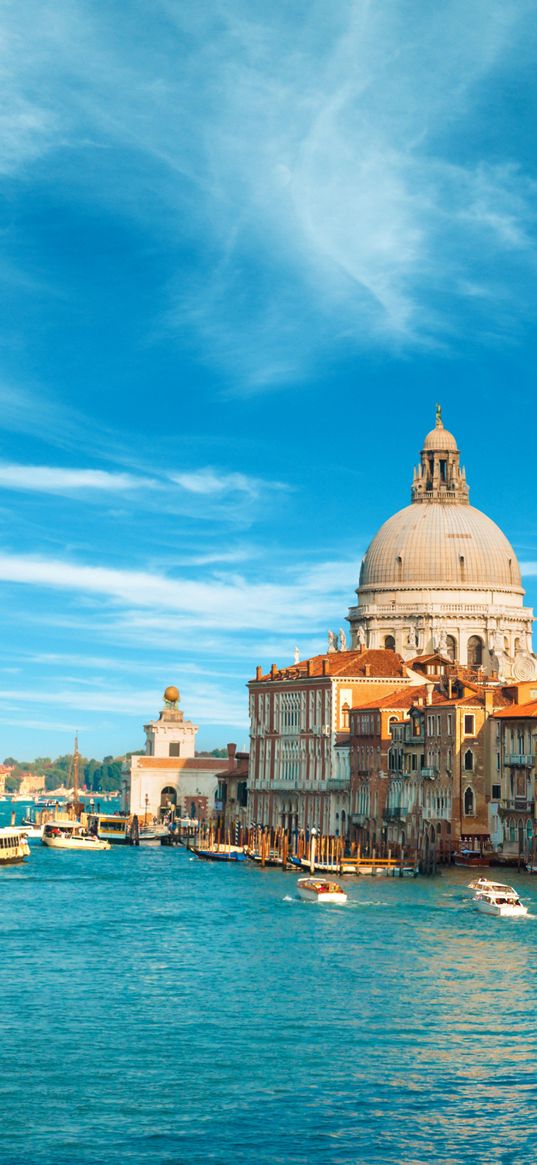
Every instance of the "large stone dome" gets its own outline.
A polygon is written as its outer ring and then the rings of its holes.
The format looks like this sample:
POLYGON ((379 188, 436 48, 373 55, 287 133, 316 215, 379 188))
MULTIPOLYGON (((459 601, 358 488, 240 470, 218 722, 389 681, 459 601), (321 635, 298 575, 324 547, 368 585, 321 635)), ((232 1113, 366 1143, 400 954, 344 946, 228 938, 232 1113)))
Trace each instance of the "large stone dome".
POLYGON ((398 512, 384 523, 367 550, 360 573, 360 590, 387 588, 391 590, 404 586, 433 587, 444 590, 446 586, 465 589, 472 587, 522 591, 520 571, 516 556, 509 542, 497 525, 483 513, 468 504, 456 505, 433 501, 430 505, 413 504, 398 512))
POLYGON ((358 603, 348 611, 353 647, 392 648, 408 658, 433 652, 447 654, 472 667, 483 667, 488 673, 516 679, 522 667, 537 676, 537 663, 531 652, 532 611, 523 606, 524 592, 517 558, 507 538, 489 517, 469 504, 469 490, 455 437, 444 428, 440 406, 436 406, 436 427, 426 436, 412 481, 411 504, 388 519, 373 539, 363 559, 357 593, 358 603))

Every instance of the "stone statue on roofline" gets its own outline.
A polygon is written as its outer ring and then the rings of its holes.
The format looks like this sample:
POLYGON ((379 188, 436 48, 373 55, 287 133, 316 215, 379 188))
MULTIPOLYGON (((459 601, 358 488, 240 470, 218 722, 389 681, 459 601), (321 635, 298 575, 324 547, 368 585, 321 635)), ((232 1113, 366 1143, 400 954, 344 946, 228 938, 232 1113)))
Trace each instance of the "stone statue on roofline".
POLYGON ((357 634, 357 644, 360 648, 366 646, 366 636, 365 631, 362 624, 359 624, 357 634))
POLYGON ((328 653, 333 653, 338 651, 338 641, 337 636, 332 630, 328 630, 328 653))
POLYGON ((339 637, 340 645, 339 650, 343 652, 347 650, 347 641, 346 634, 343 628, 340 628, 339 633, 339 637))
POLYGON ((418 634, 415 625, 412 625, 409 630, 408 635, 407 642, 409 647, 413 649, 418 649, 418 634))

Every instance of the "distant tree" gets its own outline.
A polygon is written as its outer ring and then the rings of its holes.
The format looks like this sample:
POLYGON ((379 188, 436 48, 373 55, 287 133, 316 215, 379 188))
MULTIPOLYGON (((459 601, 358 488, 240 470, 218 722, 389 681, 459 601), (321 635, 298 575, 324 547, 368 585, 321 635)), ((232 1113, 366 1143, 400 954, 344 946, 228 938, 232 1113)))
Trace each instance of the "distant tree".
POLYGON ((18 763, 16 759, 12 757, 6 757, 3 762, 4 766, 11 767, 17 765, 18 763))
POLYGON ((11 775, 7 777, 6 776, 5 787, 6 792, 11 793, 18 793, 21 783, 21 778, 14 775, 11 775))

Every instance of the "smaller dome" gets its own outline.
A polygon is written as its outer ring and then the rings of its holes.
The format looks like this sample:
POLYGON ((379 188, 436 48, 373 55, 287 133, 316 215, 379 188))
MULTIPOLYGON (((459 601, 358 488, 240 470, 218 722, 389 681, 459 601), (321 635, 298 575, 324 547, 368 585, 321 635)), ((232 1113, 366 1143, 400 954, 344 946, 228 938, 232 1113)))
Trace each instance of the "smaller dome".
POLYGON ((438 426, 427 434, 424 442, 423 451, 458 451, 455 437, 447 430, 442 426, 438 426))
POLYGON ((178 702, 179 698, 179 692, 178 688, 174 685, 170 685, 165 688, 164 694, 164 700, 169 703, 174 703, 178 702))

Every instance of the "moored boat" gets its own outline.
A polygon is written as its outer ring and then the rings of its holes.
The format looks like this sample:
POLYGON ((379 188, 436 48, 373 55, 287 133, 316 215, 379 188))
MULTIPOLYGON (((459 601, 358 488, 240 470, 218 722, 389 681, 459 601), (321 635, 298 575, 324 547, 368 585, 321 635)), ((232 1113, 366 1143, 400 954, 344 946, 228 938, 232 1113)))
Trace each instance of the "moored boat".
POLYGON ((112 814, 90 813, 87 818, 89 831, 101 839, 107 841, 114 846, 118 844, 125 845, 130 844, 129 831, 129 818, 118 814, 112 814))
POLYGON ((453 860, 456 866, 473 867, 489 867, 491 864, 491 859, 492 855, 483 852, 479 850, 463 848, 455 853, 453 860))
POLYGON ((24 833, 20 827, 2 827, 0 830, 0 866, 16 864, 23 862, 30 854, 29 846, 24 833))
POLYGON ((198 857, 205 860, 214 861, 225 861, 229 862, 246 861, 247 857, 244 847, 225 844, 219 844, 211 846, 192 846, 191 851, 198 857))
POLYGON ((337 882, 325 879, 324 878, 300 878, 297 883, 297 889, 300 898, 307 901, 314 901, 322 903, 345 904, 347 901, 347 895, 342 888, 337 882))
POLYGON ((110 850, 110 843, 91 834, 79 822, 67 821, 53 821, 46 823, 43 829, 42 844, 53 849, 86 851, 91 852, 110 850))

